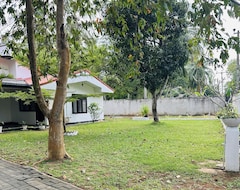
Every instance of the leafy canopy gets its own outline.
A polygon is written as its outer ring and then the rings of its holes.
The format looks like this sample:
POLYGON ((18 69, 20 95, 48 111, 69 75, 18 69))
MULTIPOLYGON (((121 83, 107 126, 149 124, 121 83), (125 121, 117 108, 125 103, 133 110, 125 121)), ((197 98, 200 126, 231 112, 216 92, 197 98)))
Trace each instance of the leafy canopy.
POLYGON ((112 2, 107 9, 105 19, 105 32, 109 35, 116 49, 116 53, 120 64, 119 66, 120 71, 123 66, 129 77, 135 74, 139 74, 138 76, 141 80, 141 84, 146 87, 153 93, 164 85, 167 78, 178 68, 183 67, 188 57, 187 42, 185 35, 187 25, 186 18, 187 4, 183 2, 168 1, 168 3, 161 1, 143 1, 131 5, 120 4, 117 2, 112 2), (171 7, 168 10, 167 6, 171 7))

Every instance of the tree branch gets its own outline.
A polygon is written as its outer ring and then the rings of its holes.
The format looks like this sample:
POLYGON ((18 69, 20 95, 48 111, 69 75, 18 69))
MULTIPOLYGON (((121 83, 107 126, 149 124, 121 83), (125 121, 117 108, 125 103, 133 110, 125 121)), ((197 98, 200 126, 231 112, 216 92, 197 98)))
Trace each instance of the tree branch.
POLYGON ((169 80, 169 76, 168 75, 163 86, 159 92, 159 93, 156 94, 157 98, 158 98, 162 95, 164 90, 166 87, 169 80))
POLYGON ((30 67, 32 79, 34 90, 39 107, 43 113, 46 117, 49 117, 50 110, 49 110, 46 102, 41 91, 37 69, 36 56, 35 45, 34 40, 35 42, 34 33, 34 21, 33 14, 34 10, 33 7, 32 0, 27 0, 26 3, 26 7, 27 23, 27 27, 28 43, 29 53, 28 58, 30 63, 30 67))
POLYGON ((239 6, 240 6, 240 2, 236 0, 232 0, 230 1, 239 6))

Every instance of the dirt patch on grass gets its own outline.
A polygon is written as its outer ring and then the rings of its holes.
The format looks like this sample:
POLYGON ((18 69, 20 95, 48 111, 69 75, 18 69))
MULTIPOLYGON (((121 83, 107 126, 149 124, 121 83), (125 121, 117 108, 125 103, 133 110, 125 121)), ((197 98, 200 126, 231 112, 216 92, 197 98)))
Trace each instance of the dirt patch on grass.
POLYGON ((196 163, 201 167, 199 170, 199 174, 181 174, 174 172, 151 172, 147 173, 143 172, 137 172, 134 174, 134 178, 130 179, 128 183, 128 188, 133 189, 138 187, 146 187, 146 189, 156 189, 179 190, 227 190, 240 190, 240 173, 232 172, 225 172, 223 169, 223 163, 216 161, 207 161, 203 163, 196 163))
POLYGON ((185 179, 185 183, 183 184, 177 184, 171 189, 186 189, 203 190, 207 190, 205 189, 212 190, 227 190, 225 189, 231 190, 235 190, 240 189, 240 179, 239 181, 240 174, 238 173, 226 172, 219 170, 213 169, 209 169, 204 171, 207 172, 208 175, 203 177, 204 176, 199 177, 198 179, 194 178, 190 179, 189 178, 185 179))
POLYGON ((218 174, 222 174, 224 173, 223 168, 224 170, 223 162, 211 160, 207 160, 207 161, 199 163, 198 165, 202 168, 199 169, 199 171, 203 173, 216 175, 218 174))
POLYGON ((199 178, 197 179, 187 177, 184 179, 186 183, 182 184, 178 184, 173 187, 173 189, 184 189, 205 190, 205 189, 212 190, 224 190, 228 189, 231 190, 235 190, 240 189, 240 173, 238 172, 227 172, 222 169, 224 169, 223 162, 211 160, 209 160, 198 164, 201 168, 197 171, 200 171, 203 175, 199 176, 199 178))

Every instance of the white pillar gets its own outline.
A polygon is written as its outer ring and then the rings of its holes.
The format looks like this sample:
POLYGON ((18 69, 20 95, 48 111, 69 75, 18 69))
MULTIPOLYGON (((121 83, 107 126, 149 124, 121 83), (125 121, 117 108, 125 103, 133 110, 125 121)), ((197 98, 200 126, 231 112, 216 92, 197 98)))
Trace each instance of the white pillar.
POLYGON ((148 88, 144 87, 144 99, 147 99, 148 98, 147 93, 147 89, 148 88))
POLYGON ((225 147, 225 170, 228 171, 233 171, 238 172, 239 170, 239 131, 238 127, 232 127, 226 126, 225 147))

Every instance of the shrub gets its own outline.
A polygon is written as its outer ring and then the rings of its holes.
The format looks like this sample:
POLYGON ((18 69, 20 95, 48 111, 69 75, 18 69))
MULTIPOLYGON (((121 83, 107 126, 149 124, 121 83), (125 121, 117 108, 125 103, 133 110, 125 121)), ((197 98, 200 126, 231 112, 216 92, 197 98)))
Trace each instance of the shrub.
POLYGON ((95 103, 91 103, 88 107, 88 110, 91 116, 93 122, 99 119, 100 113, 101 115, 101 110, 97 103, 93 102, 95 103))
POLYGON ((143 107, 142 105, 141 111, 141 115, 144 117, 148 117, 149 113, 149 109, 148 106, 144 105, 143 107))

